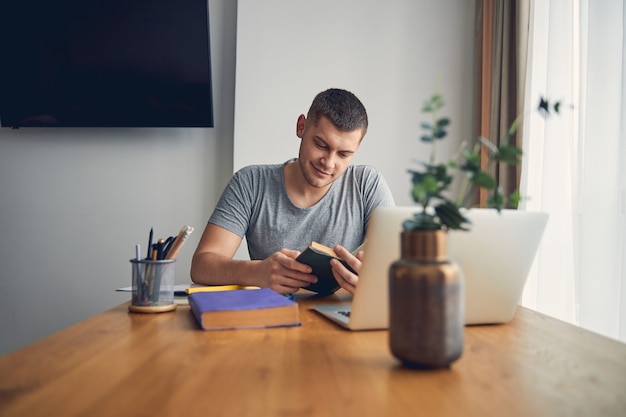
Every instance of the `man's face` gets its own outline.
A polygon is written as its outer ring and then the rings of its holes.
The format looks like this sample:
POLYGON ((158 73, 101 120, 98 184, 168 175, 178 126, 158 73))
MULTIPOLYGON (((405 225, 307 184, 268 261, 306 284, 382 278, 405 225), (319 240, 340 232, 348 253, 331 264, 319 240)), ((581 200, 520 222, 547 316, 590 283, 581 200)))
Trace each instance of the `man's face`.
POLYGON ((323 188, 327 187, 345 172, 359 146, 364 134, 362 129, 347 132, 337 129, 327 118, 323 117, 315 124, 301 115, 297 125, 297 136, 301 138, 300 152, 298 161, 304 177, 308 184, 316 188, 323 188))

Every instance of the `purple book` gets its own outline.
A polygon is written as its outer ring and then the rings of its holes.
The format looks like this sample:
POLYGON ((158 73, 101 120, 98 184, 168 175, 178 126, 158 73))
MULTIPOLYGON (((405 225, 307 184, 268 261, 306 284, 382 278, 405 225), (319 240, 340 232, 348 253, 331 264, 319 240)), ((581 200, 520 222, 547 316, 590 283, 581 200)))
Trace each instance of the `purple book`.
POLYGON ((201 327, 205 330, 217 330, 255 328, 294 326, 300 326, 298 304, 284 296, 268 288, 248 289, 227 291, 205 292, 198 292, 190 294, 188 298, 192 313, 201 327))

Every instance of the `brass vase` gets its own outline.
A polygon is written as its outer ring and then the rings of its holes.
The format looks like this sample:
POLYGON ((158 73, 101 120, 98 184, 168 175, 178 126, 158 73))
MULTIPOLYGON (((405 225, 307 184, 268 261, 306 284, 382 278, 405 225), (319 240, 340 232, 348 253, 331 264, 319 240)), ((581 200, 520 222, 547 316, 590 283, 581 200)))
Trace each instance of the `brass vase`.
POLYGON ((389 270, 390 346, 392 354, 408 367, 417 368, 438 368, 447 367, 461 356, 463 348, 464 316, 464 289, 462 273, 456 264, 447 258, 447 233, 441 230, 401 232, 401 258, 392 264, 389 270))

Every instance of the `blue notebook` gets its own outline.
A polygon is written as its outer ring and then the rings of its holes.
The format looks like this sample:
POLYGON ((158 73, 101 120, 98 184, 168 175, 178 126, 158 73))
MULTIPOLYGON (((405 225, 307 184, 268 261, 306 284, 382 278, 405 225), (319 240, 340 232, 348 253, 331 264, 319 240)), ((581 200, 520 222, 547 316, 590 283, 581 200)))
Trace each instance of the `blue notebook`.
POLYGON ((294 326, 300 326, 298 304, 284 296, 268 288, 250 289, 214 292, 199 292, 190 294, 188 298, 191 311, 202 329, 209 330, 241 329, 275 327, 294 326))

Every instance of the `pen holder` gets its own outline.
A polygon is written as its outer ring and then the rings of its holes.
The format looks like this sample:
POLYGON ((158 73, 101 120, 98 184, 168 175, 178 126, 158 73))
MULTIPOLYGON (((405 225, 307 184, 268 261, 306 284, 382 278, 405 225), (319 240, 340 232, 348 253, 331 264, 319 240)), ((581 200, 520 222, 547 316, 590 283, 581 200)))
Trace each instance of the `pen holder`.
POLYGON ((175 268, 175 260, 161 260, 131 259, 132 271, 132 296, 129 311, 137 313, 155 313, 171 311, 175 309, 177 305, 174 302, 175 268))

